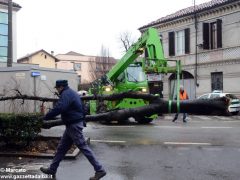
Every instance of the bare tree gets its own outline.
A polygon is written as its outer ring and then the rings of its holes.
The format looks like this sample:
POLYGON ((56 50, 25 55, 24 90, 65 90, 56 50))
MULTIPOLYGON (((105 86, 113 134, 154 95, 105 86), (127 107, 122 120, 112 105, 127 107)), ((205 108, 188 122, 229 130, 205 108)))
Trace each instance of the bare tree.
POLYGON ((89 60, 89 66, 90 72, 89 73, 91 81, 95 81, 93 80, 97 79, 96 68, 96 62, 95 57, 91 57, 89 60))
POLYGON ((113 57, 110 57, 110 53, 108 48, 106 48, 103 44, 101 47, 100 56, 92 57, 90 60, 90 74, 92 81, 93 81, 103 76, 104 75, 112 68, 116 61, 113 57))
MULTIPOLYGON (((12 101, 14 100, 7 101, 0 105, 1 109, 1 112, 10 112, 14 113, 25 112, 30 112, 31 110, 31 102, 29 101, 28 100, 23 103, 23 100, 19 99, 17 100, 12 101)), ((15 93, 21 94, 20 92, 26 93, 25 92, 24 88, 25 89, 23 84, 14 77, 12 77, 11 76, 10 81, 6 82, 6 83, 3 88, 4 88, 4 96, 11 96, 17 94, 15 93)))
POLYGON ((126 32, 122 32, 120 35, 120 39, 119 37, 121 44, 122 42, 122 44, 124 51, 124 52, 128 52, 127 51, 135 41, 134 38, 133 38, 131 33, 127 31, 125 31, 126 32))

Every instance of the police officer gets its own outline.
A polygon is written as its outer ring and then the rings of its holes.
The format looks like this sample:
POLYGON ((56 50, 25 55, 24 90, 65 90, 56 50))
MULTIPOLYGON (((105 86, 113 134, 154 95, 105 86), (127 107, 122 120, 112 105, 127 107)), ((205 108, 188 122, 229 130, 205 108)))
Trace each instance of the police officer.
MULTIPOLYGON (((179 96, 180 100, 185 100, 189 99, 187 92, 185 91, 182 85, 180 85, 179 96)), ((186 122, 187 113, 183 113, 183 122, 186 123, 187 121, 186 122)), ((171 121, 174 122, 178 119, 178 113, 176 113, 174 119, 171 121)))
POLYGON ((63 122, 66 126, 65 131, 58 146, 57 151, 49 167, 45 168, 46 167, 41 167, 40 169, 43 173, 48 174, 55 176, 58 167, 61 161, 64 157, 68 150, 71 148, 72 144, 75 144, 81 151, 92 165, 95 171, 95 175, 89 179, 92 180, 97 180, 101 178, 107 174, 103 167, 98 161, 95 156, 93 152, 86 143, 82 130, 85 125, 83 109, 82 103, 80 98, 78 94, 74 91, 68 87, 68 80, 57 80, 55 88, 56 88, 60 96, 60 97, 53 109, 51 110, 45 115, 44 120, 49 120, 60 114, 63 122))

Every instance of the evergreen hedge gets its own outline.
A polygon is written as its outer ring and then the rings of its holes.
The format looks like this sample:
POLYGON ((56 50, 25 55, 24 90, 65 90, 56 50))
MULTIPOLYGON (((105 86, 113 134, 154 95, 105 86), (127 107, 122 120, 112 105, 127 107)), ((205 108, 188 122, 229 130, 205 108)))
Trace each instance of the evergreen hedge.
POLYGON ((37 113, 30 113, 16 114, 4 113, 0 113, 0 136, 1 140, 5 142, 7 144, 23 144, 28 145, 38 134, 41 130, 42 125, 41 114, 37 113))

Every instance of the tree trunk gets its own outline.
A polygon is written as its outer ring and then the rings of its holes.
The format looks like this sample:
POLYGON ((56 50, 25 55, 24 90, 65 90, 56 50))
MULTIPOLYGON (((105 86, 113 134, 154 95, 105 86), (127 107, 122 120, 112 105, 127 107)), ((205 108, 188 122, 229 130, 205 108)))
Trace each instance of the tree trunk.
MULTIPOLYGON (((116 110, 110 112, 106 112, 94 115, 87 115, 85 119, 87 122, 90 121, 110 121, 112 120, 123 121, 130 117, 135 116, 150 116, 154 114, 178 113, 177 101, 172 101, 172 103, 156 97, 156 98, 153 103, 150 104, 146 106, 135 108, 116 110)), ((183 112, 196 115, 223 115, 227 113, 228 105, 229 102, 227 98, 223 97, 223 98, 212 99, 208 100, 189 100, 181 101, 179 104, 179 112, 181 113, 183 112)), ((44 122, 43 128, 49 128, 54 126, 63 125, 63 123, 60 118, 59 120, 55 120, 45 121, 44 122)))

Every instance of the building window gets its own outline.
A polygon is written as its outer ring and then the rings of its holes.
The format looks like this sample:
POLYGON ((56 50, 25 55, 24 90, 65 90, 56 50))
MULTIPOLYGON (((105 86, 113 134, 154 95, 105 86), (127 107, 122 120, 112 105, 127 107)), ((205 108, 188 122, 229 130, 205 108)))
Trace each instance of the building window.
POLYGON ((184 31, 177 31, 175 34, 176 49, 176 55, 183 55, 184 53, 185 46, 184 37, 184 31))
POLYGON ((0 57, 7 57, 7 47, 1 47, 0 45, 0 57))
POLYGON ((211 49, 222 48, 222 20, 218 19, 217 21, 210 23, 203 23, 203 49, 211 49))
POLYGON ((100 63, 96 63, 96 71, 101 71, 101 64, 100 63))
POLYGON ((0 61, 8 62, 7 61, 7 57, 1 57, 0 55, 0 61))
POLYGON ((8 24, 8 14, 4 12, 0 12, 0 24, 8 24))
POLYGON ((0 24, 0 34, 3 35, 7 36, 8 34, 8 25, 6 24, 0 24))
POLYGON ((169 32, 169 56, 181 55, 190 53, 190 29, 188 28, 183 30, 174 32, 169 32))
POLYGON ((217 90, 223 90, 223 73, 221 72, 215 72, 211 73, 211 85, 212 91, 217 90))
POLYGON ((0 61, 7 61, 7 55, 8 39, 8 14, 3 12, 0 12, 0 61))
POLYGON ((81 63, 75 63, 74 66, 74 70, 77 71, 81 71, 81 63))
POLYGON ((3 35, 0 35, 0 46, 6 46, 7 48, 8 42, 8 37, 3 35))

